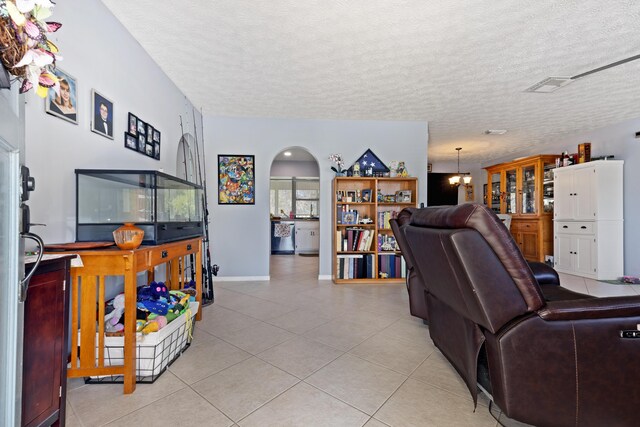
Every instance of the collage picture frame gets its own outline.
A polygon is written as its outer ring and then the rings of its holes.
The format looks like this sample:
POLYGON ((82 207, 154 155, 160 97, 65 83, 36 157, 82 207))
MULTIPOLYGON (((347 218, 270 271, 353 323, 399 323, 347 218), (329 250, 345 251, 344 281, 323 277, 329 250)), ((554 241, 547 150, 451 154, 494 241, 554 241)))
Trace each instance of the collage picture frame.
POLYGON ((128 112, 127 129, 124 135, 124 147, 160 161, 161 143, 161 132, 150 124, 144 121, 132 112, 128 112))

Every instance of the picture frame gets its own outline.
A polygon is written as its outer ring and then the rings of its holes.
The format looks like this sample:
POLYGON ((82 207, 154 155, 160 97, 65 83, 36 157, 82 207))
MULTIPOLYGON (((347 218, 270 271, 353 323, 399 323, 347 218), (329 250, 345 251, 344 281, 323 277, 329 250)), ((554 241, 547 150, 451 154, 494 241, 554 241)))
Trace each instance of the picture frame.
POLYGON ((336 201, 338 202, 342 202, 345 196, 345 192, 343 191, 340 190, 336 191, 336 201))
POLYGON ((372 198, 372 190, 370 189, 365 189, 363 190, 362 191, 362 202, 367 203, 372 202, 371 196, 372 198))
POLYGON ((483 204, 486 205, 487 205, 487 200, 488 184, 483 184, 483 204))
POLYGON ((158 130, 154 128, 153 134, 153 138, 152 139, 154 143, 160 143, 160 138, 161 134, 158 130))
POLYGON ((346 202, 350 203, 354 203, 357 202, 356 195, 356 191, 354 190, 348 190, 350 191, 346 191, 346 202))
POLYGON ((358 218, 358 212, 354 210, 351 210, 347 211, 343 211, 341 217, 341 224, 346 225, 353 225, 357 224, 358 218))
POLYGON ((146 139, 145 135, 139 133, 138 136, 138 143, 137 150, 142 153, 146 153, 146 139))
POLYGON ((51 72, 57 76, 60 81, 60 95, 56 94, 53 90, 48 91, 48 95, 45 99, 45 112, 51 115, 77 125, 78 123, 77 115, 78 107, 77 103, 78 97, 78 88, 76 78, 57 67, 51 72))
POLYGON ((396 202, 399 203, 411 203, 412 201, 412 191, 410 190, 401 190, 396 193, 396 202))
POLYGON ((113 127, 114 107, 114 103, 94 89, 91 90, 92 107, 92 112, 91 131, 109 139, 113 139, 113 127))
POLYGON ((154 157, 154 145, 152 144, 146 143, 145 146, 145 154, 149 157, 154 157))
POLYGON ((124 135, 124 146, 132 150, 137 151, 137 146, 138 142, 137 140, 137 136, 133 135, 129 133, 125 132, 124 135))
POLYGON ((251 205, 255 204, 255 155, 221 154, 218 157, 218 205, 232 204, 251 205))
POLYGON ((160 160, 160 144, 159 142, 155 142, 154 145, 154 157, 156 160, 160 160))
POLYGON ((128 133, 133 136, 137 138, 138 132, 137 126, 138 120, 137 116, 130 112, 128 114, 128 133))
POLYGON ((154 128, 152 125, 147 123, 146 137, 146 141, 149 143, 151 143, 153 142, 153 138, 154 128))
POLYGON ((146 139, 146 123, 140 119, 138 117, 137 122, 137 132, 138 136, 142 134, 143 135, 145 135, 145 141, 146 139))
POLYGON ((472 184, 467 184, 465 187, 465 201, 468 202, 473 202, 474 200, 474 185, 472 184))

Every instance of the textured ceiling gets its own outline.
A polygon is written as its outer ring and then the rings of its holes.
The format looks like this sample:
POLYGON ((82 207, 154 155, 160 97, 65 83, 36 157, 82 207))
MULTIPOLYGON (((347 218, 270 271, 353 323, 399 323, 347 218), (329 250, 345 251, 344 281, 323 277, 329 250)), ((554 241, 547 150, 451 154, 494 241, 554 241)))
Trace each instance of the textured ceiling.
POLYGON ((430 133, 429 158, 436 161, 455 160, 457 146, 464 147, 465 161, 483 162, 576 132, 586 131, 640 116, 640 61, 635 61, 577 80, 552 94, 523 93, 525 89, 549 76, 572 76, 640 53, 640 6, 638 1, 560 1, 396 0, 221 0, 192 0, 184 2, 161 0, 102 0, 192 102, 209 115, 330 119, 408 120, 429 121, 430 133), (508 129, 507 135, 487 136, 482 133, 488 129, 508 129))

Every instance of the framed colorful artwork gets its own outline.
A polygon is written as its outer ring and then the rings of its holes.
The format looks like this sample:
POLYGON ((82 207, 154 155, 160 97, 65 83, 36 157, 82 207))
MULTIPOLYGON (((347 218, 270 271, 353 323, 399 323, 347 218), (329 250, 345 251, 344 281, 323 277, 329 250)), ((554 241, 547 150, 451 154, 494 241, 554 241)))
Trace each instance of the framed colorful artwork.
POLYGON ((247 204, 251 205, 255 204, 255 181, 254 183, 255 172, 254 168, 255 160, 253 155, 218 155, 218 204, 247 204))

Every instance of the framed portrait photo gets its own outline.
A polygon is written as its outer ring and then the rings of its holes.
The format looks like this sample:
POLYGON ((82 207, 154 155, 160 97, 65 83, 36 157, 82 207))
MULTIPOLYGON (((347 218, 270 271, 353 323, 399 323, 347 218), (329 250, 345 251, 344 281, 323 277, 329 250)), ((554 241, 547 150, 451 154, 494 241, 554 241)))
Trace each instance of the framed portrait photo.
POLYGON ((154 129, 153 134, 153 142, 156 143, 160 143, 160 131, 159 131, 156 129, 154 129))
POLYGON ((146 153, 146 139, 145 135, 141 134, 138 134, 138 142, 137 149, 139 152, 147 154, 146 153))
POLYGON ((137 132, 138 136, 141 135, 145 135, 145 140, 146 138, 146 123, 138 118, 137 121, 137 132))
POLYGON ((58 77, 60 86, 59 95, 52 90, 48 91, 48 95, 45 99, 45 111, 49 114, 57 117, 72 123, 77 124, 77 80, 73 77, 59 68, 54 68, 53 73, 58 77))
POLYGON ((147 124, 147 132, 146 134, 148 143, 152 143, 153 141, 153 137, 154 129, 152 125, 151 124, 147 124))
POLYGON ((145 154, 150 157, 154 157, 154 145, 152 144, 147 144, 149 143, 145 144, 145 154))
POLYGON ((160 144, 159 142, 155 142, 154 145, 155 146, 154 151, 154 157, 156 160, 160 160, 160 144))
POLYGON ((254 164, 255 159, 253 155, 218 155, 218 204, 255 204, 255 184, 254 179, 255 175, 254 164))
POLYGON ((92 105, 92 109, 93 119, 91 123, 91 130, 96 133, 108 138, 113 139, 113 111, 114 107, 113 102, 108 99, 93 89, 91 93, 92 105))
POLYGON ((137 151, 137 137, 134 135, 125 132, 124 137, 124 143, 125 147, 133 150, 137 151))
POLYGON ((137 116, 136 116, 130 112, 128 114, 128 133, 132 135, 137 138, 137 124, 138 120, 137 116))

